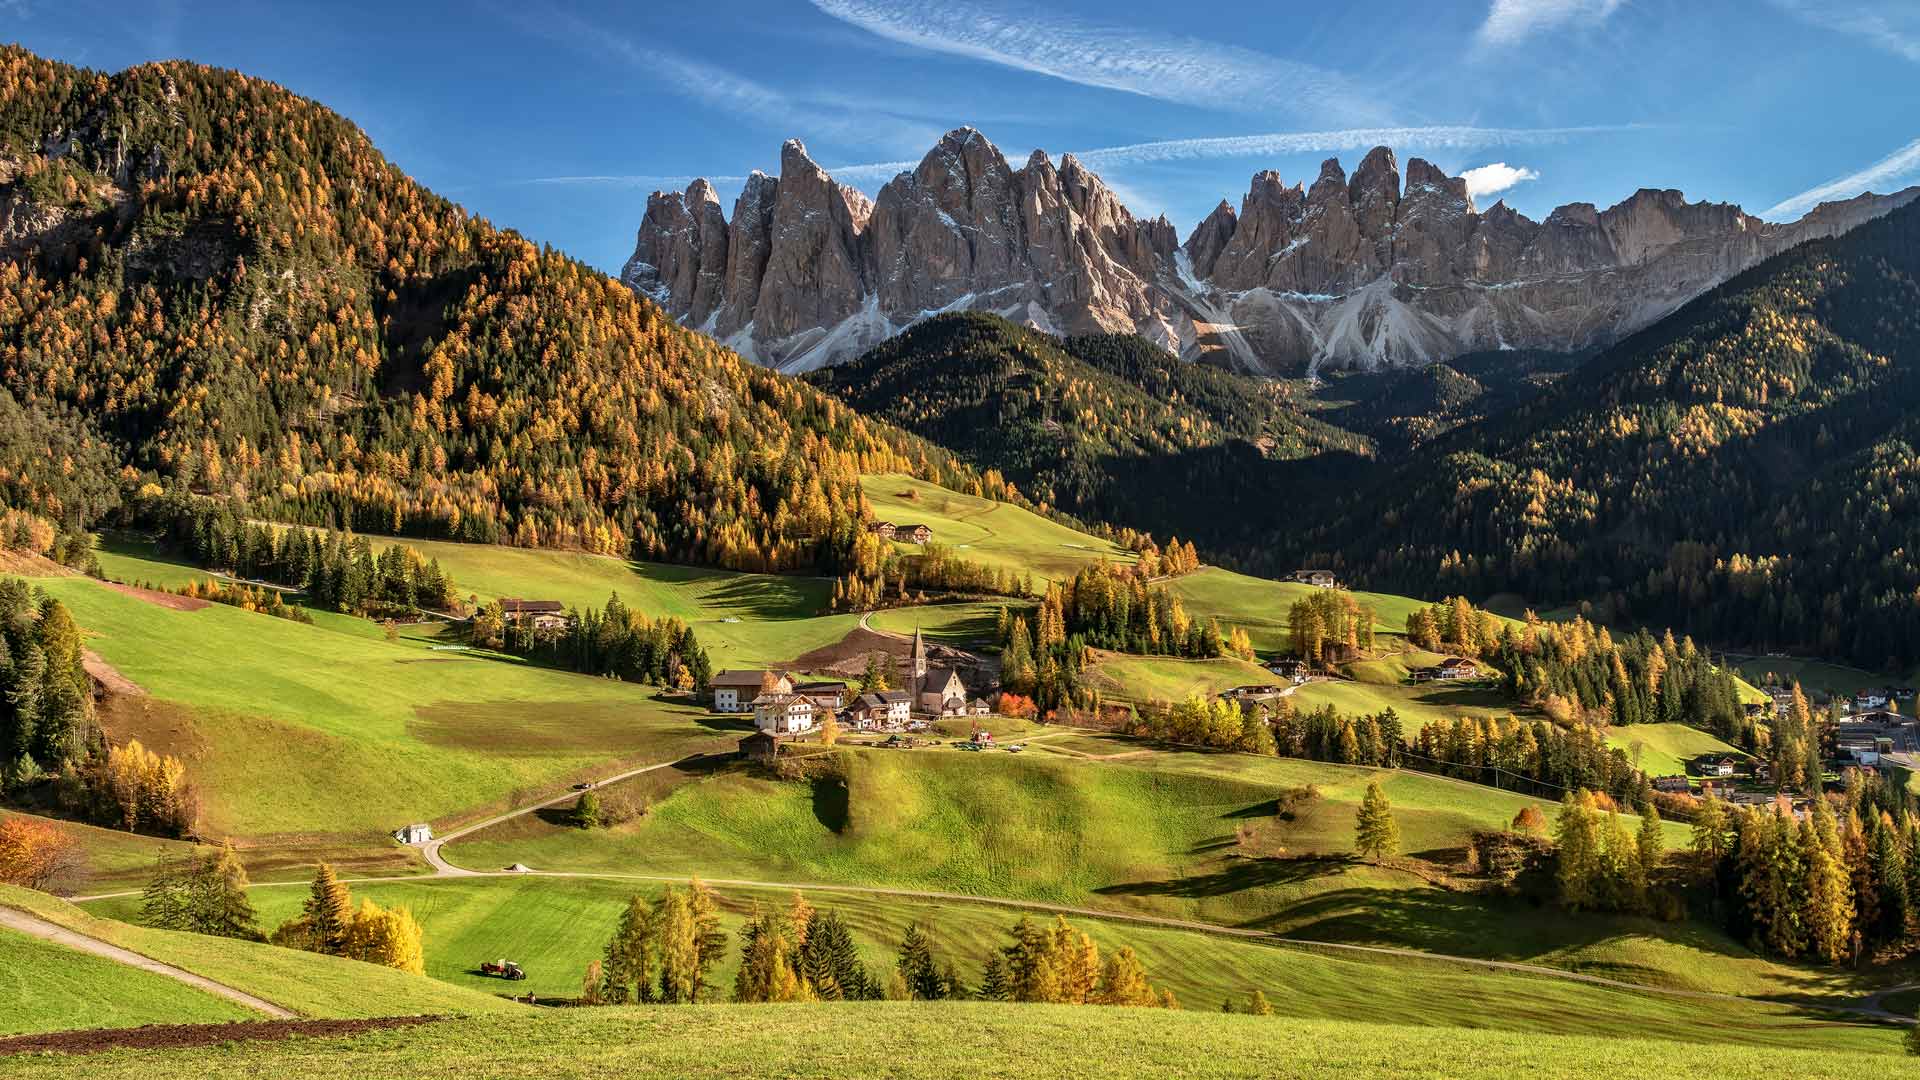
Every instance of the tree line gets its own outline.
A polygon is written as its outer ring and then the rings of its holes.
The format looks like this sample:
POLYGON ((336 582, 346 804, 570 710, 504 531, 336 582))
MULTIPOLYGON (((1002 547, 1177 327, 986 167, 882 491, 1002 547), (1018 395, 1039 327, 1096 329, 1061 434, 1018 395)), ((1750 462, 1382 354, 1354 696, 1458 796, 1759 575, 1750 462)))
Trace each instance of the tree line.
POLYGON ((689 691, 706 689, 712 674, 710 660, 691 627, 671 615, 653 618, 624 604, 616 593, 610 594, 606 608, 567 612, 564 627, 548 630, 508 616, 498 599, 481 606, 471 622, 470 635, 474 644, 527 657, 573 671, 689 691))

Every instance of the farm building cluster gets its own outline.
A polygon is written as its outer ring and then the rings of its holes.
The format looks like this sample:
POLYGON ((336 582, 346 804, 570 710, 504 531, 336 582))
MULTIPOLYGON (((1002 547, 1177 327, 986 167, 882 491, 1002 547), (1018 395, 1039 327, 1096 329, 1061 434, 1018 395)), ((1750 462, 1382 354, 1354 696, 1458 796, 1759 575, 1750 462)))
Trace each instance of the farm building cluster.
POLYGON ((882 539, 922 545, 929 543, 933 534, 931 528, 925 524, 911 523, 895 523, 884 521, 877 521, 870 526, 871 531, 882 539))
POLYGON ((778 737, 805 734, 832 718, 846 731, 908 730, 934 719, 991 715, 992 709, 984 697, 972 696, 957 669, 931 664, 924 636, 916 630, 902 689, 857 691, 844 681, 809 681, 795 673, 764 669, 736 669, 719 672, 711 681, 714 710, 725 713, 752 713, 758 731, 778 737))

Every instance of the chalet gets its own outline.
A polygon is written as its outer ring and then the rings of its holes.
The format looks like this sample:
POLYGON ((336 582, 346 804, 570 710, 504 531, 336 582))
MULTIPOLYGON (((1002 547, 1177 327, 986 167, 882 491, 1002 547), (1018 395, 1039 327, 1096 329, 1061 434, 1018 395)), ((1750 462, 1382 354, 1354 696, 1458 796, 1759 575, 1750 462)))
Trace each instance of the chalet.
POLYGON ((897 540, 910 543, 924 545, 930 541, 933 534, 931 528, 924 524, 899 524, 894 527, 891 538, 897 540))
POLYGON ((883 540, 891 540, 895 539, 897 527, 893 523, 884 521, 880 521, 870 524, 870 530, 883 540))
POLYGON ((1304 569, 1294 571, 1290 579, 1297 583, 1309 585, 1319 588, 1332 589, 1337 588, 1337 579, 1333 572, 1325 570, 1309 570, 1304 569))
POLYGON ((780 745, 783 741, 781 737, 767 731, 758 730, 740 739, 738 744, 740 756, 748 761, 762 763, 774 761, 778 754, 780 745))
POLYGON ((425 823, 417 823, 403 827, 392 834, 398 842, 408 845, 413 845, 429 843, 432 839, 432 832, 430 826, 425 823))
POLYGON ((1433 668, 1433 678, 1442 680, 1469 679, 1480 677, 1477 666, 1472 660, 1456 657, 1448 657, 1433 668))
POLYGON ((822 712, 837 712, 846 700, 848 692, 847 683, 838 681, 820 681, 796 684, 792 688, 792 692, 806 698, 814 704, 816 710, 822 712))
POLYGON ((791 679, 780 673, 754 669, 733 669, 723 671, 713 676, 710 682, 714 698, 714 710, 726 713, 738 713, 748 711, 753 700, 763 692, 786 694, 794 691, 791 679))
POLYGON ((977 717, 991 715, 992 711, 991 706, 983 699, 975 697, 967 706, 967 715, 977 717))
POLYGON ((529 626, 536 630, 556 630, 565 628, 572 622, 562 602, 555 600, 527 600, 516 598, 503 598, 499 601, 505 621, 522 626, 529 626))
POLYGON ((1688 778, 1683 775, 1657 776, 1650 781, 1655 792, 1671 794, 1689 794, 1691 790, 1691 784, 1688 778))
POLYGON ((1737 764, 1736 759, 1730 756, 1707 754, 1696 758, 1693 763, 1695 768, 1700 775, 1711 777, 1733 777, 1737 764))
POLYGON ((1890 703, 1888 692, 1883 689, 1867 689, 1857 692, 1852 699, 1852 707, 1855 712, 1863 712, 1886 709, 1890 703))
POLYGON ((809 731, 815 726, 815 709, 813 703, 805 697, 789 692, 761 694, 752 701, 757 729, 778 735, 809 731))
POLYGON ((1761 718, 1769 709, 1769 703, 1749 702, 1744 705, 1745 714, 1748 718, 1755 719, 1761 718))
POLYGON ((1267 671, 1276 676, 1288 680, 1297 685, 1308 681, 1309 671, 1308 665, 1305 660, 1287 658, 1274 660, 1267 665, 1267 671))
POLYGON ((855 698, 848 710, 853 724, 858 727, 903 725, 911 719, 912 697, 908 691, 868 691, 855 698))

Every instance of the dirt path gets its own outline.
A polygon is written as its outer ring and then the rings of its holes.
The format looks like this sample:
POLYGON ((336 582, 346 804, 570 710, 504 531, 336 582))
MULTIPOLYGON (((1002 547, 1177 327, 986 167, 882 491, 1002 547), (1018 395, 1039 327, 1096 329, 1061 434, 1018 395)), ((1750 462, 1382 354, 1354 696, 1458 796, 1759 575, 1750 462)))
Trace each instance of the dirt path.
POLYGON ((82 660, 84 671, 110 693, 128 696, 144 696, 147 692, 144 688, 125 676, 92 649, 83 650, 82 660))
POLYGON ((276 1019, 285 1020, 298 1019, 297 1014, 237 989, 185 970, 152 959, 13 908, 0 907, 0 925, 38 939, 173 979, 276 1019))

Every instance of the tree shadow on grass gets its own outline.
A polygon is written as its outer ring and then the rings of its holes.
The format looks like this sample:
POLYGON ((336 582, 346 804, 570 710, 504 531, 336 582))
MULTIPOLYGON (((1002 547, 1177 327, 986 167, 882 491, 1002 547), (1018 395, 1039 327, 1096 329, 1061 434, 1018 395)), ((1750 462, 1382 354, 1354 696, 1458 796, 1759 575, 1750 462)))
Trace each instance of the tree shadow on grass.
POLYGON ((730 609, 744 619, 759 620, 792 620, 810 618, 819 615, 825 597, 817 582, 807 579, 755 576, 735 578, 706 594, 702 601, 705 606, 730 609))
POLYGON ((1094 889, 1097 894, 1109 896, 1165 896, 1189 899, 1219 897, 1255 889, 1296 886, 1343 871, 1356 861, 1344 854, 1290 858, 1260 858, 1236 860, 1221 870, 1177 878, 1116 884, 1094 889))

